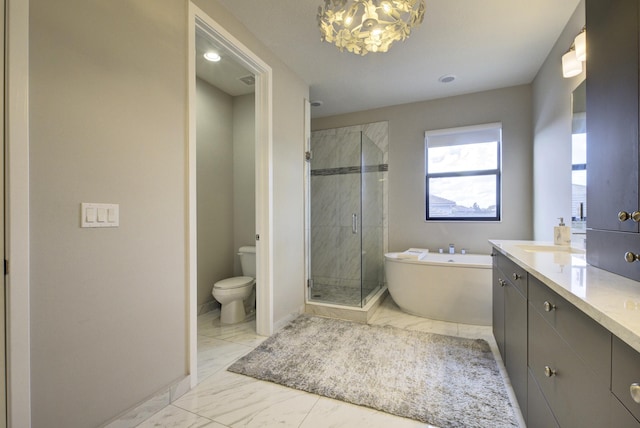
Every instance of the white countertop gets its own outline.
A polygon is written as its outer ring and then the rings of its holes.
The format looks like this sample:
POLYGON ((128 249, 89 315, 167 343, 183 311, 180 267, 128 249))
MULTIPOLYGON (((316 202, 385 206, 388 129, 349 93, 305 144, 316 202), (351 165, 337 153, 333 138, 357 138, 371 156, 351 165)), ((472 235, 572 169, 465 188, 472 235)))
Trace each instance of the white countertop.
POLYGON ((583 250, 568 247, 554 246, 553 243, 537 241, 489 240, 495 249, 506 256, 574 305, 640 353, 640 282, 629 279, 588 265, 583 250), (533 251, 537 246, 546 251, 533 251))

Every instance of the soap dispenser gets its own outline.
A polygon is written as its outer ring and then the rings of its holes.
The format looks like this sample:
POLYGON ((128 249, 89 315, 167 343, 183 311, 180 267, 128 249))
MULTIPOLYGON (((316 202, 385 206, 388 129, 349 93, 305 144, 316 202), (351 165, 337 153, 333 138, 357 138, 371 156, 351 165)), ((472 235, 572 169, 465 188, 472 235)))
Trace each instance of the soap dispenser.
POLYGON ((560 219, 559 225, 554 227, 554 245, 564 245, 568 246, 571 242, 571 232, 570 227, 565 225, 563 218, 563 217, 558 218, 560 219))

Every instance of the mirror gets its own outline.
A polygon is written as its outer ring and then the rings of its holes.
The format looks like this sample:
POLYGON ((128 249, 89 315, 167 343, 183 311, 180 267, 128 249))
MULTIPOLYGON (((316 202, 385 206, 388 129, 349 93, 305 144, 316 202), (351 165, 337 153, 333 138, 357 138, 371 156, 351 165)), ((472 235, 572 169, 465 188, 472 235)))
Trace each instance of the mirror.
POLYGON ((582 242, 586 237, 586 224, 587 212, 586 189, 586 177, 587 171, 586 166, 586 81, 583 80, 572 93, 572 225, 572 240, 575 242, 582 242))

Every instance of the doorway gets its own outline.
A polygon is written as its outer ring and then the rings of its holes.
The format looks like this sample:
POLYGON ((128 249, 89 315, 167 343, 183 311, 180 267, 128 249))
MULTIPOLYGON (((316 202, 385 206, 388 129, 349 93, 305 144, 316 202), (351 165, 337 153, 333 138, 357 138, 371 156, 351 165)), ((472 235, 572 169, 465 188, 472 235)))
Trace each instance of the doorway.
POLYGON ((269 336, 273 330, 272 277, 272 249, 271 236, 272 224, 271 199, 271 176, 272 126, 271 122, 272 90, 272 73, 271 68, 199 8, 190 3, 189 54, 189 136, 188 159, 188 249, 189 316, 189 361, 192 387, 197 384, 197 316, 198 310, 197 291, 198 254, 197 205, 196 94, 196 34, 206 39, 223 50, 234 61, 249 72, 255 79, 255 223, 255 242, 257 258, 256 273, 256 329, 258 334, 269 336))

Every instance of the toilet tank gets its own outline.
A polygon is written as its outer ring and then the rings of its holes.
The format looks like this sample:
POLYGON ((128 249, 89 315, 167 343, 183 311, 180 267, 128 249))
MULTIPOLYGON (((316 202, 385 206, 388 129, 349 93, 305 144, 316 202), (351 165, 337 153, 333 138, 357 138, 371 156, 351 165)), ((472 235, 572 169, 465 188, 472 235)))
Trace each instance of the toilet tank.
POLYGON ((256 246, 244 246, 239 249, 238 256, 239 254, 240 258, 242 273, 245 276, 256 278, 256 246))

